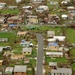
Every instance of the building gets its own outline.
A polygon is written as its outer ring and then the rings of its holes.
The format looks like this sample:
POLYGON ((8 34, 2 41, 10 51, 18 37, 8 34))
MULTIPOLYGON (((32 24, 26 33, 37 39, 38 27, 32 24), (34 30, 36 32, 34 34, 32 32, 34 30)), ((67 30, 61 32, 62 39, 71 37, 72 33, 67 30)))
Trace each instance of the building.
POLYGON ((4 60, 0 60, 0 65, 2 65, 3 61, 4 60))
POLYGON ((4 24, 4 22, 5 18, 1 16, 0 17, 0 24, 4 24))
POLYGON ((52 38, 48 38, 47 41, 50 42, 56 42, 56 39, 52 38))
POLYGON ((42 3, 43 0, 31 0, 32 3, 42 3))
POLYGON ((59 41, 65 41, 66 37, 64 36, 54 36, 53 38, 59 41))
POLYGON ((17 6, 9 6, 8 9, 17 9, 17 6))
POLYGON ((18 31, 17 34, 17 36, 25 36, 27 33, 27 31, 18 31))
POLYGON ((51 57, 63 57, 63 52, 46 52, 46 56, 51 57))
POLYGON ((49 67, 52 69, 56 69, 57 67, 57 62, 49 62, 49 67))
POLYGON ((6 67, 5 72, 5 74, 9 75, 13 75, 13 71, 15 69, 12 67, 6 67))
POLYGON ((47 49, 50 50, 58 50, 59 46, 57 43, 53 42, 52 43, 48 43, 48 45, 47 49))
POLYGON ((27 15, 27 22, 30 24, 37 24, 38 22, 38 17, 33 15, 29 15, 28 17, 27 15))
POLYGON ((0 9, 2 9, 6 7, 6 3, 0 3, 0 9))
POLYGON ((23 54, 15 54, 11 55, 11 60, 18 60, 16 59, 20 60, 18 59, 24 59, 24 58, 23 54))
POLYGON ((7 20, 8 23, 17 23, 18 24, 23 22, 23 18, 20 16, 11 16, 13 17, 9 17, 7 20))
POLYGON ((32 48, 23 48, 22 52, 24 56, 25 55, 31 55, 32 51, 32 48))
POLYGON ((3 50, 3 47, 0 47, 0 54, 3 50))
POLYGON ((27 70, 27 66, 25 65, 15 65, 14 70, 14 75, 26 75, 27 70))
POLYGON ((52 69, 51 71, 51 75, 72 75, 72 69, 70 68, 58 68, 56 69, 52 69))
POLYGON ((8 38, 0 38, 0 42, 7 42, 8 40, 8 38))
POLYGON ((24 41, 23 43, 23 40, 20 44, 21 47, 29 47, 31 42, 29 41, 24 41))
POLYGON ((36 12, 40 12, 41 13, 50 9, 47 7, 49 6, 41 5, 36 9, 36 12))
POLYGON ((47 31, 47 37, 51 37, 55 36, 55 32, 53 31, 47 31))
POLYGON ((55 24, 59 23, 60 19, 58 15, 56 14, 48 14, 49 23, 55 24))
POLYGON ((23 0, 16 0, 16 3, 19 3, 23 0))

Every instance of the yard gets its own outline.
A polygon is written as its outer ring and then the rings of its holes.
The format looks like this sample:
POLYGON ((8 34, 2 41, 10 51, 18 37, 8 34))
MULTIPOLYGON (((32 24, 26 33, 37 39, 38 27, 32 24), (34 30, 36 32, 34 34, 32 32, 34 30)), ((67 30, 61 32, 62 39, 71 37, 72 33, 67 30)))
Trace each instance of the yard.
POLYGON ((49 57, 46 57, 45 60, 48 65, 50 61, 51 62, 63 63, 67 63, 67 61, 65 57, 59 58, 53 58, 53 59, 49 57))
POLYGON ((19 10, 17 9, 13 10, 9 9, 3 9, 5 10, 0 10, 0 13, 5 14, 16 14, 14 15, 19 14, 19 10))

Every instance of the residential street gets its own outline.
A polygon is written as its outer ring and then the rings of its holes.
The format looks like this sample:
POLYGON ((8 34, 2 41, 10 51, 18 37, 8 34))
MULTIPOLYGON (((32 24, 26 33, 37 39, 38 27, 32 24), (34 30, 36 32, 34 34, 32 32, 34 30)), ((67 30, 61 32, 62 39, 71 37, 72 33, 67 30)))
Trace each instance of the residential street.
POLYGON ((43 38, 42 34, 36 34, 36 35, 38 42, 38 48, 37 61, 37 68, 36 75, 43 75, 43 38))

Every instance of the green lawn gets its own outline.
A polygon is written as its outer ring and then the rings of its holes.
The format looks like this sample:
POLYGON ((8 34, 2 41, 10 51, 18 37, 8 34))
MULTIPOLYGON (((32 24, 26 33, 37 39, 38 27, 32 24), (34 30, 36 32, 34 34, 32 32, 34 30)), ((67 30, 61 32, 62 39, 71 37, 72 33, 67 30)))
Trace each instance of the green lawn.
POLYGON ((27 71, 27 75, 32 75, 32 71, 27 71))
POLYGON ((75 43, 75 29, 68 28, 66 29, 67 37, 68 41, 71 43, 75 43))
POLYGON ((30 65, 31 63, 34 68, 36 65, 36 60, 34 59, 30 59, 30 65))
POLYGON ((17 9, 13 10, 9 9, 3 9, 5 10, 0 10, 0 13, 5 14, 19 14, 20 11, 17 9))
POLYGON ((67 63, 67 61, 65 57, 52 59, 50 57, 46 57, 45 60, 48 65, 50 61, 51 62, 55 62, 62 63, 67 63))

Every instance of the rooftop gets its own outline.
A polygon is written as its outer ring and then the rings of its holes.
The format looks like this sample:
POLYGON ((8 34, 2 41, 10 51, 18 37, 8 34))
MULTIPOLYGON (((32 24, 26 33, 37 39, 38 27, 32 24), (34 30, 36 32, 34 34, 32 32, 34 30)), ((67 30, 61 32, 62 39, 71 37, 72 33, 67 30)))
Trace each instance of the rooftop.
POLYGON ((14 72, 26 72, 27 70, 27 66, 25 65, 15 65, 14 70, 14 72))
POLYGON ((59 68, 55 69, 53 69, 52 68, 51 73, 68 73, 72 74, 72 69, 70 68, 59 68))

